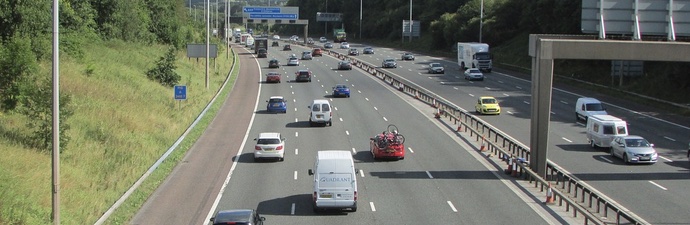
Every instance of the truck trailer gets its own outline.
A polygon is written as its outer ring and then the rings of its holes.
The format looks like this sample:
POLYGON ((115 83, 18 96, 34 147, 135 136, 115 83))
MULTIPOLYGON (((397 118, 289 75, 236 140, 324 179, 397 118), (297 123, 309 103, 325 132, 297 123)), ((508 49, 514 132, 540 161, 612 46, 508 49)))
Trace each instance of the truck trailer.
POLYGON ((492 56, 489 51, 489 45, 485 43, 477 43, 475 42, 469 43, 457 42, 457 51, 458 65, 462 68, 460 69, 476 68, 482 71, 491 72, 492 68, 492 56))

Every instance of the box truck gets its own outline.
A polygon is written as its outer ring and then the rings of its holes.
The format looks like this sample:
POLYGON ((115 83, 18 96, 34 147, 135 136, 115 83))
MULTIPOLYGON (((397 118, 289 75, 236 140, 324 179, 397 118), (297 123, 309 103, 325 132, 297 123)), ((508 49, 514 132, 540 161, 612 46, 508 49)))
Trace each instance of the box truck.
POLYGON ((469 43, 457 42, 457 51, 458 65, 462 68, 460 69, 476 68, 482 71, 491 72, 492 68, 492 56, 489 51, 489 45, 485 43, 477 43, 475 42, 469 43))

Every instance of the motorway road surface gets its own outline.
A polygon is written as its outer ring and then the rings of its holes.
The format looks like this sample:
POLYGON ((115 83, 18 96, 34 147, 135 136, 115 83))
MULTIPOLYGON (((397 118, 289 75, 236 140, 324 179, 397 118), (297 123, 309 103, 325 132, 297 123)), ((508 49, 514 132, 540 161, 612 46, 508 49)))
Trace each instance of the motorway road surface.
MULTIPOLYGON (((557 85, 553 93, 548 158, 564 168, 577 177, 613 199, 652 224, 690 224, 687 213, 690 209, 690 196, 687 191, 690 186, 689 162, 686 157, 690 127, 690 118, 662 112, 640 103, 618 99, 561 85, 557 85), (598 98, 606 104, 609 114, 622 118, 628 122, 630 134, 643 136, 653 143, 661 157, 655 165, 625 165, 620 158, 612 158, 605 149, 594 149, 588 146, 585 134, 584 122, 575 120, 574 105, 577 98, 584 95, 598 98)), ((530 97, 531 93, 530 77, 494 68, 494 73, 487 73, 485 81, 465 81, 455 60, 427 56, 416 54, 416 61, 400 61, 403 51, 375 47, 375 55, 362 55, 353 57, 379 66, 384 58, 393 58, 398 60, 398 68, 386 70, 406 79, 439 95, 464 109, 473 112, 477 96, 495 96, 501 104, 503 112, 500 116, 478 116, 490 124, 529 146, 530 97), (447 72, 443 74, 428 74, 426 65, 431 62, 443 63, 447 72)), ((362 49, 364 45, 350 42, 351 47, 362 49)), ((334 50, 344 54, 347 50, 339 49, 337 43, 334 50)))

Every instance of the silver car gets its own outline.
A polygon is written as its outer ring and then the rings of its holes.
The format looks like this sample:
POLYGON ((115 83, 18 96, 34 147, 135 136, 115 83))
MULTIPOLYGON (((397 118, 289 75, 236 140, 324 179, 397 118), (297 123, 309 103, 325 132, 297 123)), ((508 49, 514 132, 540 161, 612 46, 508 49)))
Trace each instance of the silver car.
POLYGON ((619 136, 613 139, 611 143, 611 147, 610 152, 611 156, 615 157, 619 157, 623 159, 625 163, 647 163, 652 164, 657 162, 658 156, 653 144, 650 143, 645 139, 639 136, 631 135, 629 136, 619 136))
POLYGON ((467 80, 484 80, 484 76, 482 72, 479 69, 473 68, 469 69, 467 69, 464 73, 464 79, 467 80))
POLYGON ((397 68, 397 64, 395 60, 396 59, 389 58, 388 59, 384 59, 382 63, 382 68, 397 68))
POLYGON ((442 64, 438 63, 430 63, 428 67, 428 73, 433 74, 439 73, 442 74, 444 73, 444 68, 442 64))

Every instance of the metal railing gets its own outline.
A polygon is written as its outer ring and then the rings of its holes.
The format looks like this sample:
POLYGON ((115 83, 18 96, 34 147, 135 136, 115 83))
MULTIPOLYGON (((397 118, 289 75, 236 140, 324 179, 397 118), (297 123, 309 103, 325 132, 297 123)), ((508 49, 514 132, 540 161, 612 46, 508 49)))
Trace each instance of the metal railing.
MULTIPOLYGON (((565 205, 566 212, 572 212, 573 217, 584 217, 584 224, 649 224, 649 223, 572 175, 551 161, 547 161, 547 177, 543 178, 529 168, 530 151, 528 147, 494 127, 432 92, 409 81, 404 78, 379 69, 374 65, 359 60, 337 52, 324 49, 324 53, 342 60, 348 60, 355 66, 378 78, 402 92, 411 96, 437 109, 436 118, 445 119, 457 126, 456 132, 465 132, 476 141, 482 143, 482 151, 486 151, 504 161, 510 166, 514 165, 515 171, 510 173, 515 177, 527 180, 542 192, 546 191, 553 182, 555 187, 551 188, 554 198, 554 202, 560 206, 565 205)), ((314 48, 320 48, 320 46, 312 45, 305 45, 314 48)))

